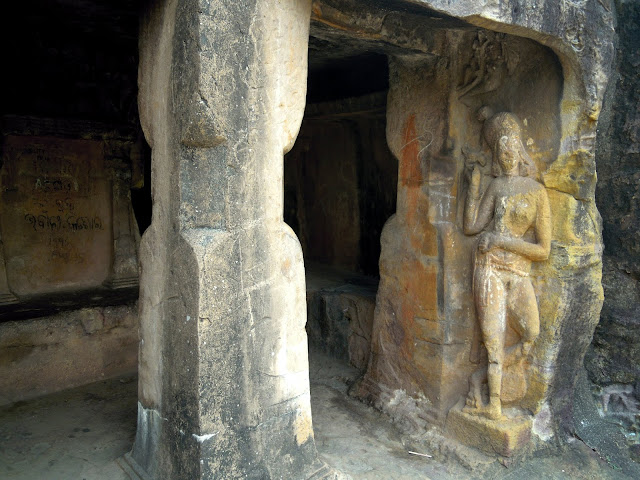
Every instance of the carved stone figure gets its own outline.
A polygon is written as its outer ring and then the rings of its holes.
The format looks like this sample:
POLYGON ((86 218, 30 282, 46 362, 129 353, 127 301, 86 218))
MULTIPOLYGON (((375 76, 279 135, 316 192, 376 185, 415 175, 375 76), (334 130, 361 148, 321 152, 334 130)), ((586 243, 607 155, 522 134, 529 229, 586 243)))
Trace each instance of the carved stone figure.
POLYGON ((486 31, 479 31, 472 45, 472 52, 470 61, 464 71, 462 84, 458 88, 460 100, 465 97, 483 94, 496 91, 504 81, 505 77, 512 74, 518 65, 520 60, 518 53, 505 42, 505 34, 486 31))
POLYGON ((532 262, 547 260, 550 252, 550 208, 546 190, 535 178, 535 167, 522 142, 520 125, 516 115, 503 111, 485 120, 484 136, 493 153, 493 172, 495 176, 481 196, 480 187, 482 174, 478 165, 473 169, 464 213, 464 234, 479 236, 474 266, 473 291, 477 317, 488 359, 488 367, 480 369, 473 374, 464 412, 496 420, 502 417, 502 404, 523 396, 526 389, 524 370, 512 367, 522 364, 528 355, 539 332, 539 313, 535 294, 529 275, 532 262), (512 346, 506 342, 508 329, 513 329, 519 338, 512 346), (485 380, 488 387, 488 403, 483 397, 482 386, 485 380), (518 372, 503 382, 503 371, 518 372))

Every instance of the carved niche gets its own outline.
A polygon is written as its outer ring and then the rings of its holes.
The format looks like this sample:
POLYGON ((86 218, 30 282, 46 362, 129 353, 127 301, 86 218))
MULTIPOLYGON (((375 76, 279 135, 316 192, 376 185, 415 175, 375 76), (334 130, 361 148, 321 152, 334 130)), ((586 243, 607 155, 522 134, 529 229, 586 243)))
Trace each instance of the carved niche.
POLYGON ((26 132, 20 128, 25 126, 24 119, 10 118, 8 133, 3 137, 0 204, 0 234, 2 238, 0 264, 0 313, 6 314, 14 310, 43 309, 44 302, 53 307, 80 305, 115 297, 117 289, 128 288, 134 295, 138 285, 137 256, 138 233, 129 196, 131 168, 123 157, 128 143, 122 139, 102 138, 94 133, 83 138, 76 132, 75 138, 68 138, 69 128, 65 130, 66 138, 54 135, 56 128, 45 121, 30 121, 26 132), (93 291, 86 299, 75 294, 93 291))

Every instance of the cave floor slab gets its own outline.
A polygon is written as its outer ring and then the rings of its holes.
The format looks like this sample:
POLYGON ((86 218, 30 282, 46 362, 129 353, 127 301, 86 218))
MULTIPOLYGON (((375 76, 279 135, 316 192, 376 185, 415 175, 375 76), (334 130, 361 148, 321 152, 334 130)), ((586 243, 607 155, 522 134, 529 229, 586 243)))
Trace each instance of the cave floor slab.
MULTIPOLYGON (((116 461, 131 448, 135 434, 137 402, 137 380, 134 375, 104 381, 0 408, 0 478, 7 480, 124 480, 128 478, 116 461)), ((376 479, 463 479, 482 478, 519 479, 523 478, 566 479, 629 479, 623 472, 611 468, 589 451, 570 449, 561 456, 546 456, 535 458, 516 468, 506 468, 499 465, 487 470, 480 476, 456 463, 444 463, 425 449, 413 453, 404 436, 386 416, 348 396, 347 389, 358 375, 358 371, 324 354, 312 352, 310 357, 311 396, 316 442, 320 458, 353 480, 376 479)))

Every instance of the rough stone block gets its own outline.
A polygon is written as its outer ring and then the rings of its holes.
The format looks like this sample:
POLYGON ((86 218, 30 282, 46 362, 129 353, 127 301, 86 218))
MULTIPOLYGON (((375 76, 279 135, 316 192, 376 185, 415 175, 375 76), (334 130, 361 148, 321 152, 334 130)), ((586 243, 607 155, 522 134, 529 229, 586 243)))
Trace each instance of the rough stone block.
MULTIPOLYGON (((371 348, 371 332, 374 313, 377 284, 364 285, 344 284, 337 283, 333 288, 325 287, 317 291, 312 285, 307 292, 307 323, 306 328, 310 345, 325 352, 348 361, 352 365, 361 370, 366 369, 369 359, 371 348)), ((315 278, 309 282, 315 285, 319 280, 315 278)))
POLYGON ((530 415, 516 415, 519 411, 515 409, 507 410, 503 418, 497 421, 488 419, 482 416, 469 415, 462 410, 464 404, 462 400, 448 412, 446 424, 446 431, 459 441, 469 446, 479 449, 488 453, 508 457, 529 443, 531 437, 532 421, 530 415))
POLYGON ((137 305, 122 305, 104 308, 89 308, 64 312, 51 316, 0 323, 0 405, 11 403, 110 378, 135 373, 137 365, 138 341, 137 305))

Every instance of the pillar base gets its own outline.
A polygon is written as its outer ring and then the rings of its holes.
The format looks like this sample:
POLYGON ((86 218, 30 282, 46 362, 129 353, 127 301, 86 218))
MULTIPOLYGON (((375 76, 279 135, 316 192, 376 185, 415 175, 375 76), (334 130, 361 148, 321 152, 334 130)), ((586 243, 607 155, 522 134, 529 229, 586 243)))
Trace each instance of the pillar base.
MULTIPOLYGON (((116 460, 116 462, 123 470, 130 480, 153 480, 134 459, 131 454, 131 452, 127 452, 126 454, 116 460)), ((308 476, 306 480, 341 480, 347 478, 324 463, 321 463, 319 468, 308 476)))
POLYGON ((136 461, 132 458, 131 452, 127 452, 126 454, 116 460, 116 462, 122 469, 128 477, 132 480, 153 480, 136 461))

